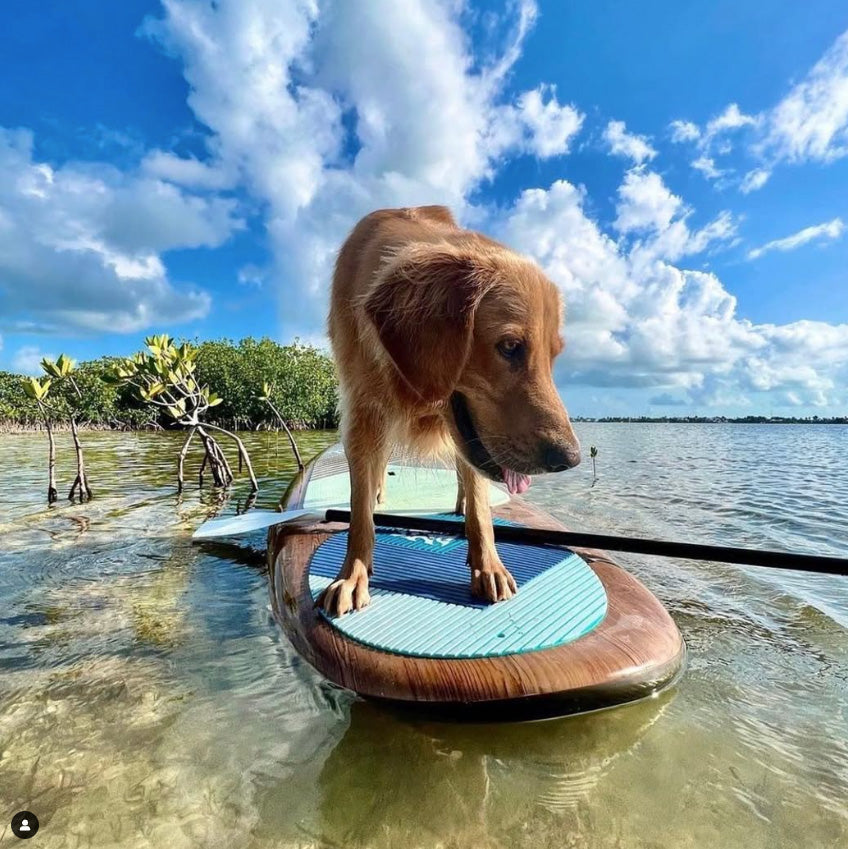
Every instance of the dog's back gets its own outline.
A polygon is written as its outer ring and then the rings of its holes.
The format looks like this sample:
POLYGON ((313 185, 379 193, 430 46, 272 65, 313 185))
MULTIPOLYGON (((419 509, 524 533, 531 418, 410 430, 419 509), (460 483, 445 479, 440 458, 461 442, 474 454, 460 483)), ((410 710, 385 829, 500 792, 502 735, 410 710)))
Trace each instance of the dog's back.
POLYGON ((387 249, 411 242, 437 241, 458 230, 456 223, 450 211, 445 206, 424 206, 419 207, 377 210, 364 217, 354 228, 341 248, 336 262, 332 286, 328 327, 333 348, 339 362, 339 355, 345 353, 349 327, 356 324, 352 301, 366 291, 387 249))
POLYGON ((415 242, 440 242, 463 233, 446 206, 425 206, 421 207, 377 210, 364 217, 355 227, 340 250, 336 263, 331 294, 328 329, 339 378, 341 422, 343 432, 357 411, 366 405, 379 405, 396 438, 410 448, 425 454, 442 453, 445 448, 445 433, 441 421, 429 411, 416 410, 403 395, 400 379, 382 351, 374 330, 361 307, 362 296, 367 292, 386 253, 395 248, 415 242))

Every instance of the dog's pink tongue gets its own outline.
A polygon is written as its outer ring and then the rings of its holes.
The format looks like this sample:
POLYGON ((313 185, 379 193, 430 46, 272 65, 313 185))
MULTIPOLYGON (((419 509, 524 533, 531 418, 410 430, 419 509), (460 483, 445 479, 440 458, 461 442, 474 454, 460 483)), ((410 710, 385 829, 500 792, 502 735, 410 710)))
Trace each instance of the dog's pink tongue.
POLYGON ((502 468, 504 480, 511 495, 522 494, 529 489, 531 482, 530 477, 526 475, 506 468, 502 468))

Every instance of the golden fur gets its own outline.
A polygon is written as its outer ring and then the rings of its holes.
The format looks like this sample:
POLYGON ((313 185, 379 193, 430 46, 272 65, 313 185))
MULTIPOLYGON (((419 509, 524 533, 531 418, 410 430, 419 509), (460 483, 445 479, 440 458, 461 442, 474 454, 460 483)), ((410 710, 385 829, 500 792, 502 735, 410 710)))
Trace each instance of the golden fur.
POLYGON ((384 498, 386 464, 391 450, 400 446, 417 455, 442 455, 456 460, 459 489, 456 510, 465 512, 472 592, 493 602, 511 597, 517 586, 495 551, 486 478, 502 479, 567 468, 579 463, 579 446, 552 379, 552 362, 564 346, 560 334, 562 307, 559 291, 533 262, 481 234, 459 228, 445 206, 374 211, 358 223, 340 250, 334 274, 328 330, 340 379, 341 430, 351 476, 351 521, 347 555, 337 579, 318 600, 328 611, 339 614, 366 606, 374 543, 373 509, 384 498))

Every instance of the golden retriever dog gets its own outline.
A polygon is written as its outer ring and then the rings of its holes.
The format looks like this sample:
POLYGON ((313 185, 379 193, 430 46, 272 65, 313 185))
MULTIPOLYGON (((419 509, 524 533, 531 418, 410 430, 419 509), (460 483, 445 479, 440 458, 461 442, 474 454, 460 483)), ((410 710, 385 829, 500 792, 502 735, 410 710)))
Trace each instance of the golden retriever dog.
POLYGON ((557 288, 532 261, 481 234, 460 228, 444 206, 373 211, 358 223, 340 250, 334 272, 328 330, 340 380, 341 433, 350 470, 351 517, 346 556, 338 576, 317 601, 328 613, 338 615, 365 607, 370 600, 368 587, 375 543, 374 508, 384 498, 386 465, 392 450, 399 446, 416 455, 450 457, 456 464, 459 490, 456 512, 464 512, 472 594, 492 602, 511 598, 518 588, 496 552, 488 494, 488 479, 505 483, 512 495, 527 490, 531 474, 565 470, 580 463, 579 444, 553 381, 553 360, 563 350, 561 297, 557 288))

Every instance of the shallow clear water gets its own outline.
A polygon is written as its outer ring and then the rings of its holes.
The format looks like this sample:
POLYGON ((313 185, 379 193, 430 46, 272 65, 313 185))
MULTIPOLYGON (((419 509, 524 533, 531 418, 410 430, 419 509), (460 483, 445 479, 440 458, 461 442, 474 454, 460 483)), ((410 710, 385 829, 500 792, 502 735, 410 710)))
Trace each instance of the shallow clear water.
MULTIPOLYGON (((593 715, 533 725, 474 727, 400 721, 329 687, 295 654, 270 617, 262 533, 242 541, 191 545, 190 533, 207 515, 240 508, 247 492, 242 480, 227 500, 189 484, 181 499, 173 489, 176 436, 108 433, 84 435, 95 501, 85 505, 44 506, 46 440, 42 435, 0 436, 0 531, 0 840, 10 840, 10 814, 25 807, 40 817, 39 845, 50 847, 535 847, 722 847, 846 847, 848 838, 848 579, 699 563, 619 556, 668 606, 690 646, 689 669, 675 692, 649 702, 593 715)), ((585 463, 575 471, 535 481, 529 495, 577 529, 846 555, 848 551, 848 428, 832 426, 581 424, 585 463), (598 446, 598 481, 592 486, 591 443, 598 446)), ((262 433, 247 438, 262 486, 257 506, 273 507, 293 472, 284 438, 262 433)), ((71 482, 69 439, 60 437, 60 490, 71 482)), ((309 456, 336 438, 327 433, 298 436, 309 456)))

